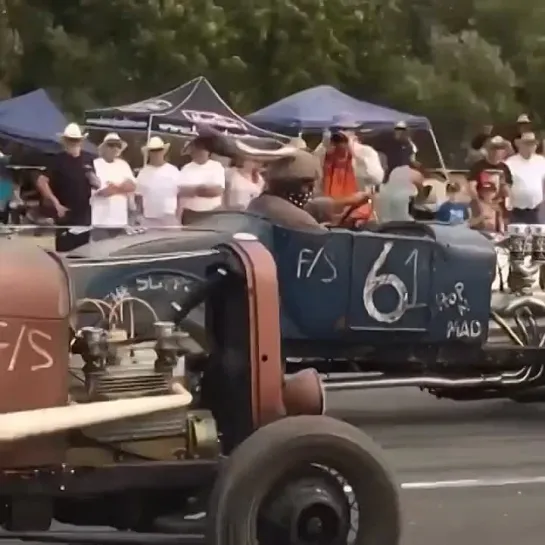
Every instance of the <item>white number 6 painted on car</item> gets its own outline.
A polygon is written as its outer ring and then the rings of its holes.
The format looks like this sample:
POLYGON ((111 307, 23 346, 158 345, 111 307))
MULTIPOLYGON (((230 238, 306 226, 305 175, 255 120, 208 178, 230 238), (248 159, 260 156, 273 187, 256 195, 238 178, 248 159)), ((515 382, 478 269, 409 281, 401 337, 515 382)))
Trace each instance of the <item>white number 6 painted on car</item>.
POLYGON ((378 322, 391 324, 397 322, 404 314, 407 309, 408 303, 408 291, 406 286, 402 280, 395 274, 378 274, 393 246, 393 242, 386 242, 379 256, 371 268, 365 281, 363 289, 363 304, 369 316, 378 322), (375 291, 382 286, 389 286, 395 290, 398 300, 396 307, 391 311, 386 313, 379 311, 376 306, 374 300, 375 291))

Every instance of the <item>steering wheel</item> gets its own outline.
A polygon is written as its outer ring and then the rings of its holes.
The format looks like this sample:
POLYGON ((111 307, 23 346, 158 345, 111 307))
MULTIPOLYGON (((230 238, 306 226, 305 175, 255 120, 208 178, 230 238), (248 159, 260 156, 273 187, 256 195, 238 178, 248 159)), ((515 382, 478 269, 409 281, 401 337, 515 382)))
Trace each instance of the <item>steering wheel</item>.
POLYGON ((360 219, 351 217, 354 212, 362 206, 370 202, 372 198, 366 197, 365 199, 357 203, 348 206, 343 212, 339 219, 335 222, 334 226, 343 228, 351 230, 359 230, 361 227, 357 224, 362 221, 360 219))

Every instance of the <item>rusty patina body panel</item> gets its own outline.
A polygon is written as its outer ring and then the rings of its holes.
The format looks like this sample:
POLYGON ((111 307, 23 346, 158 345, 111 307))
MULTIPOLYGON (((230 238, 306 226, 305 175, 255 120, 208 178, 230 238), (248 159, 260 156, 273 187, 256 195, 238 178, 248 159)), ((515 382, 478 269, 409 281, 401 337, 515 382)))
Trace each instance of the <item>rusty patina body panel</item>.
MULTIPOLYGON (((37 247, 18 244, 14 241, 1 241, 0 246, 1 263, 0 269, 0 412, 4 413, 66 405, 68 398, 68 382, 70 291, 66 273, 62 263, 57 257, 37 247)), ((63 461, 65 448, 63 437, 53 437, 23 441, 7 446, 0 445, 0 463, 2 467, 20 467, 58 463, 63 461)))

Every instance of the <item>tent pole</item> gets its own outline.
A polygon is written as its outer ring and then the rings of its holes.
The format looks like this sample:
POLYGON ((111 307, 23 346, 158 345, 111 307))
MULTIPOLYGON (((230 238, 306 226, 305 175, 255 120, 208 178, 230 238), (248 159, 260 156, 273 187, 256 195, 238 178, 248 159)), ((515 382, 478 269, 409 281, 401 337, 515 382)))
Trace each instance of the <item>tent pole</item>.
MULTIPOLYGON (((148 143, 151 137, 152 130, 153 114, 150 114, 148 125, 148 128, 146 134, 146 140, 145 145, 147 146, 148 143)), ((143 155, 143 166, 146 166, 147 162, 147 150, 143 155)))
POLYGON ((440 167, 444 174, 447 178, 448 180, 448 174, 445 162, 436 137, 433 128, 430 126, 429 132, 436 152, 440 163, 440 167))

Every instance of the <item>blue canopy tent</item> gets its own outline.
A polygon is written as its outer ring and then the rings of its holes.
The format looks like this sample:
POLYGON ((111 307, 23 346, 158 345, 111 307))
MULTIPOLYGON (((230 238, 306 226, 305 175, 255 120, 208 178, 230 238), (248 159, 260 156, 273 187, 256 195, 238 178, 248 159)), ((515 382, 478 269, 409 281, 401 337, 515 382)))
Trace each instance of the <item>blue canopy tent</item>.
POLYGON ((430 124, 427 119, 358 100, 330 86, 322 85, 296 93, 251 114, 246 119, 253 124, 275 130, 292 129, 303 131, 323 130, 331 127, 333 120, 341 114, 360 122, 363 127, 374 128, 391 128, 402 121, 415 128, 430 129, 430 124))
POLYGON ((247 121, 255 125, 271 130, 285 132, 320 132, 333 126, 339 117, 345 117, 367 129, 393 129, 398 122, 405 122, 410 128, 426 130, 429 135, 441 167, 445 169, 445 163, 430 123, 428 119, 359 100, 346 94, 331 86, 322 85, 296 93, 253 113, 246 117, 247 121))
MULTIPOLYGON (((0 138, 20 143, 45 153, 56 153, 62 149, 57 135, 62 132, 67 124, 67 120, 64 115, 51 100, 45 90, 41 89, 13 98, 5 100, 0 102, 0 138)), ((85 151, 92 154, 96 153, 96 147, 87 141, 84 146, 85 151)))

